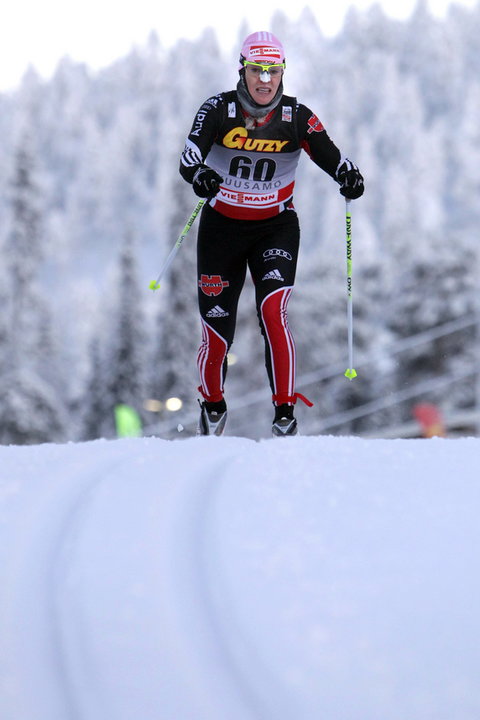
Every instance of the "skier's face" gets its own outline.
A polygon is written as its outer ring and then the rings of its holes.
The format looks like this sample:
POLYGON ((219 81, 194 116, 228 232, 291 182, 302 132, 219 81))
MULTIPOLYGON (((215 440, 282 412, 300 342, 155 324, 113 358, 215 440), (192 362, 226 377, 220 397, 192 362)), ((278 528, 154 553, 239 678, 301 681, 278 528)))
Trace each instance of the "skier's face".
POLYGON ((267 70, 267 66, 259 65, 252 63, 246 63, 245 68, 245 79, 248 91, 253 99, 260 105, 267 105, 272 101, 276 94, 282 79, 283 71, 283 65, 272 65, 270 71, 267 70))

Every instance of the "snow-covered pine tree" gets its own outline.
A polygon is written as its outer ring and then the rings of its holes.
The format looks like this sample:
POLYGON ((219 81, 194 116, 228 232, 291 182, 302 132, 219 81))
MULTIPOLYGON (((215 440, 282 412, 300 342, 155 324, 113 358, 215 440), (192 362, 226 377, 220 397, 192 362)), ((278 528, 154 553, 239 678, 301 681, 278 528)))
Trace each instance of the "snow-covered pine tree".
MULTIPOLYGON (((193 226, 183 243, 179 252, 164 278, 157 293, 158 309, 156 315, 155 344, 152 361, 151 396, 163 403, 170 397, 178 397, 187 408, 194 409, 198 380, 196 366, 196 356, 201 337, 201 330, 197 307, 196 240, 196 227, 193 226)), ((196 199, 190 187, 180 179, 180 183, 176 183, 172 201, 168 235, 171 247, 167 247, 162 262, 172 248, 195 204, 196 199)), ((159 418, 164 421, 168 416, 162 413, 159 418)))
POLYGON ((26 130, 20 136, 16 152, 10 191, 10 223, 5 245, 6 257, 9 273, 8 299, 5 308, 8 318, 6 329, 8 348, 0 392, 0 442, 25 444, 63 439, 66 419, 64 398, 61 394, 61 375, 49 371, 59 360, 54 354, 47 301, 40 288, 39 275, 43 252, 42 219, 42 201, 36 175, 32 135, 26 130))
POLYGON ((108 379, 107 369, 102 361, 99 336, 92 338, 89 355, 90 367, 86 383, 84 398, 76 404, 75 410, 78 416, 79 429, 78 436, 79 440, 91 440, 100 438, 104 435, 106 426, 110 435, 112 435, 112 409, 109 395, 106 391, 108 379))
POLYGON ((132 407, 141 416, 145 399, 144 356, 146 352, 146 341, 144 312, 139 283, 135 244, 132 233, 127 232, 124 241, 119 260, 118 281, 115 294, 117 298, 110 321, 110 328, 108 336, 108 343, 105 349, 108 369, 108 381, 105 389, 109 404, 106 422, 113 418, 113 411, 116 406, 122 404, 132 407))
MULTIPOLYGON (((455 320, 474 319, 476 300, 476 262, 468 263, 468 252, 460 253, 459 248, 466 246, 461 237, 443 236, 430 236, 430 252, 427 244, 412 259, 407 272, 400 274, 396 292, 391 302, 389 315, 392 330, 398 338, 407 338, 455 320)), ((442 387, 428 398, 446 407, 471 407, 475 397, 475 374, 477 368, 475 328, 473 326, 436 339, 429 343, 420 343, 403 354, 396 368, 396 384, 398 389, 411 387, 425 380, 453 377, 457 374, 471 373, 457 384, 449 386, 447 395, 442 387)), ((403 407, 403 421, 410 418, 410 402, 403 407)))

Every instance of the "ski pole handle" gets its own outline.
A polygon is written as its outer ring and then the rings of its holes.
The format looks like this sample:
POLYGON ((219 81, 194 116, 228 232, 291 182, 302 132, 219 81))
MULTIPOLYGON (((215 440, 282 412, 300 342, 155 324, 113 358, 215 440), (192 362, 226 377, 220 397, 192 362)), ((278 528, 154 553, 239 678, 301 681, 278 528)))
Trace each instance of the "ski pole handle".
POLYGON ((154 291, 160 288, 160 281, 170 266, 195 220, 206 201, 206 198, 199 200, 197 204, 185 225, 181 233, 163 265, 157 278, 149 283, 149 288, 154 291))

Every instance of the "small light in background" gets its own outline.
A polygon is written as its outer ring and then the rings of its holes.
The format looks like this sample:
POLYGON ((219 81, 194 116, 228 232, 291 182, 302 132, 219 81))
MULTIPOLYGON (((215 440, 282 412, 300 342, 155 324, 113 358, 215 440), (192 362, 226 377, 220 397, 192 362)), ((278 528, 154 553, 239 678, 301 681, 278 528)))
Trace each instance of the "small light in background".
POLYGON ((168 411, 175 412, 181 409, 181 408, 183 404, 180 398, 172 397, 166 400, 165 405, 165 406, 168 411))
POLYGON ((236 354, 232 353, 228 353, 227 357, 227 361, 228 365, 234 365, 236 364, 238 360, 238 356, 236 354))
POLYGON ((157 399, 149 398, 144 401, 143 405, 144 409, 150 412, 160 412, 163 406, 163 403, 157 399))

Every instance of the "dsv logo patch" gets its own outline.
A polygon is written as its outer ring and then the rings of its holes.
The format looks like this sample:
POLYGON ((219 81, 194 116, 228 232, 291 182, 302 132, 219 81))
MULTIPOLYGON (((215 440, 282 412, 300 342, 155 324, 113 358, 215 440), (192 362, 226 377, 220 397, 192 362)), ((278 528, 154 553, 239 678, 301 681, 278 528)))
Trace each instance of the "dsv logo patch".
POLYGON ((286 251, 278 248, 272 248, 265 251, 263 255, 265 261, 273 260, 279 257, 287 260, 292 262, 292 255, 286 251))
POLYGON ((202 274, 198 283, 199 287, 201 288, 202 292, 208 296, 217 296, 221 294, 224 288, 229 286, 229 281, 223 281, 220 275, 206 275, 202 274))

